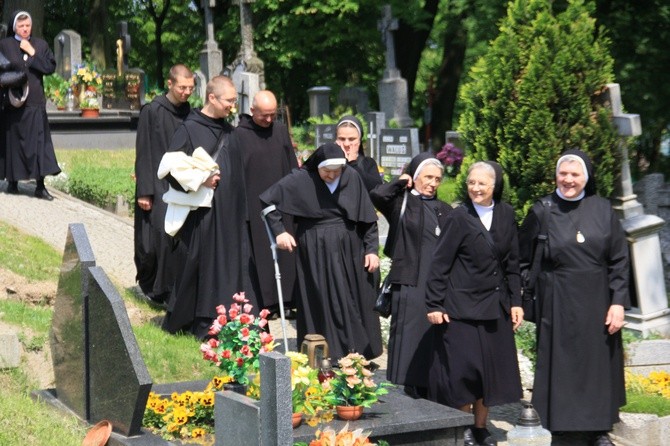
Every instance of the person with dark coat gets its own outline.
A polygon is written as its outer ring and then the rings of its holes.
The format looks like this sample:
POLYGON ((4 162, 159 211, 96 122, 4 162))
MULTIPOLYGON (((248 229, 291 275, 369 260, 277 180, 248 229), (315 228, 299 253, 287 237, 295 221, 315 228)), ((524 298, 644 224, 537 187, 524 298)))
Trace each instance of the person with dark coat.
POLYGON ((363 142, 364 130, 362 125, 359 119, 352 115, 344 115, 338 122, 336 128, 336 142, 345 152, 348 166, 352 167, 362 178, 367 191, 370 192, 373 188, 382 183, 382 179, 380 175, 377 163, 374 159, 365 155, 363 142))
POLYGON ((136 201, 134 219, 134 259, 137 272, 136 279, 143 293, 153 302, 163 304, 168 298, 173 286, 175 273, 182 263, 179 258, 177 246, 164 230, 164 223, 167 205, 162 201, 162 196, 168 189, 167 180, 158 178, 157 174, 160 161, 165 153, 176 130, 190 112, 188 100, 194 88, 194 75, 184 64, 177 64, 170 68, 167 84, 168 92, 158 96, 141 108, 137 129, 135 170, 136 182, 136 201))
POLYGON ((428 399, 474 414, 475 424, 464 432, 465 445, 493 445, 497 444, 486 427, 489 407, 516 402, 522 397, 522 392, 514 336, 514 331, 523 321, 521 302, 517 230, 513 208, 501 201, 503 185, 502 170, 498 164, 490 162, 475 162, 468 171, 467 184, 468 195, 463 205, 448 214, 436 247, 427 283, 426 300, 429 321, 433 326, 434 353, 429 372, 428 399))
POLYGON ((521 226, 519 236, 522 267, 530 264, 540 230, 540 220, 544 219, 548 237, 542 254, 541 269, 536 283, 537 359, 532 401, 545 428, 554 431, 592 431, 594 445, 601 446, 613 445, 608 434, 619 417, 619 407, 626 404, 621 329, 624 323, 624 309, 630 307, 629 292, 629 252, 625 234, 609 201, 597 196, 592 163, 586 154, 579 150, 569 150, 562 155, 556 165, 556 191, 533 205, 521 226))
MULTIPOLYGON (((274 266, 268 233, 261 216, 261 206, 258 196, 268 188, 298 166, 288 129, 283 123, 276 121, 277 101, 273 93, 263 89, 257 93, 253 99, 251 109, 251 115, 241 114, 238 125, 231 136, 230 147, 237 147, 242 155, 245 173, 250 236, 252 253, 251 278, 260 307, 268 309, 277 314, 279 301, 274 266)), ((295 255, 281 250, 278 254, 278 260, 281 277, 282 295, 286 308, 293 308, 292 297, 295 280, 295 255)), ((292 216, 282 215, 284 223, 288 228, 292 227, 292 216)))
MULTIPOLYGON (((246 197, 244 191, 244 176, 241 156, 238 151, 228 146, 228 139, 233 127, 226 120, 236 103, 237 94, 232 80, 223 76, 217 76, 208 82, 206 90, 207 100, 202 110, 192 110, 173 136, 167 155, 176 150, 191 156, 197 148, 203 148, 219 166, 220 174, 211 175, 201 186, 214 189, 211 207, 200 207, 190 211, 176 237, 184 244, 185 254, 183 268, 178 272, 168 305, 167 313, 162 326, 168 332, 189 332, 201 339, 206 337, 212 321, 216 316, 216 306, 223 304, 227 306, 233 303, 232 295, 243 290, 257 312, 258 306, 252 292, 248 275, 249 264, 246 197)), ((176 189, 185 189, 169 175, 170 186, 176 189)))
POLYGON ((430 325, 423 312, 426 280, 433 257, 433 250, 451 207, 437 198, 437 189, 443 176, 443 164, 428 151, 414 157, 408 166, 407 171, 396 180, 378 186, 369 193, 373 203, 389 222, 389 234, 383 251, 392 261, 389 279, 393 286, 388 356, 387 379, 394 384, 404 385, 407 393, 415 397, 426 397, 431 352, 430 325))
POLYGON ((56 68, 56 62, 53 54, 45 40, 32 36, 32 18, 27 11, 16 11, 11 15, 8 25, 8 36, 0 41, 0 50, 11 63, 12 70, 24 71, 27 75, 27 84, 21 92, 6 88, 2 93, 3 120, 1 136, 3 138, 4 156, 0 156, 0 176, 8 181, 7 193, 18 194, 18 180, 36 179, 36 187, 34 196, 41 199, 53 200, 53 196, 45 189, 44 178, 48 175, 56 175, 60 173, 51 137, 46 110, 46 101, 43 85, 43 77, 54 72, 56 68))
POLYGON ((295 169, 259 196, 279 248, 297 253, 297 284, 295 298, 297 306, 297 342, 300 346, 306 334, 322 334, 328 343, 330 356, 334 362, 351 352, 357 352, 372 360, 383 352, 379 318, 373 311, 376 295, 372 274, 379 267, 377 217, 361 177, 348 167, 341 147, 331 142, 319 147, 305 163, 302 169, 295 169), (284 225, 281 218, 282 213, 292 215, 296 226, 295 238, 284 225))

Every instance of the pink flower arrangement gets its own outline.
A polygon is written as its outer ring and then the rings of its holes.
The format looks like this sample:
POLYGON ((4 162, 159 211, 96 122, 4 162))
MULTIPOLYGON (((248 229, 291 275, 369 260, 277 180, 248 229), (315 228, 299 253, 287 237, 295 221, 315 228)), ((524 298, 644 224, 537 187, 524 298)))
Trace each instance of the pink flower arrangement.
POLYGON ((266 308, 260 312, 258 317, 251 313, 253 307, 245 297, 244 291, 233 296, 233 302, 228 310, 223 304, 216 307, 217 316, 213 321, 208 334, 211 337, 201 344, 200 348, 204 359, 213 363, 233 381, 246 386, 249 382, 248 374, 259 370, 259 354, 263 352, 272 351, 275 347, 273 335, 264 330, 268 323, 267 318, 270 313, 266 308))
POLYGON ((464 156, 463 151, 450 142, 448 142, 442 147, 441 151, 436 154, 436 158, 441 161, 446 168, 448 174, 454 176, 459 172, 464 156))

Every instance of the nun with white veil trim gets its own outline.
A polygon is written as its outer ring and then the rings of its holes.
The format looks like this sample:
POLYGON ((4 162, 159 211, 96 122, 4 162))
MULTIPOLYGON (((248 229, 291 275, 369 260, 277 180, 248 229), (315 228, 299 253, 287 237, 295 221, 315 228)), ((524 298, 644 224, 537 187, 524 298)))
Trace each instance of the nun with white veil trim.
POLYGON ((306 334, 322 334, 328 342, 330 356, 334 362, 351 352, 357 352, 372 360, 383 352, 379 319, 373 309, 376 296, 373 274, 379 267, 377 217, 361 177, 347 166, 343 150, 335 143, 327 143, 318 148, 304 164, 302 169, 295 169, 259 196, 278 248, 297 252, 297 281, 294 296, 297 307, 297 343, 301 344, 306 334), (294 216, 295 234, 288 232, 281 219, 281 213, 294 216))

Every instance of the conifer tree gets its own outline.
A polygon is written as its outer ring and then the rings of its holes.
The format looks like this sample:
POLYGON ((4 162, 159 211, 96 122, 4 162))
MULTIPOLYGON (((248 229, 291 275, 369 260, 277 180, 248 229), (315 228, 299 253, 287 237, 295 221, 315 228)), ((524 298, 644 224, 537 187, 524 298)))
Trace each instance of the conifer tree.
POLYGON ((555 163, 561 152, 570 148, 578 148, 588 153, 595 164, 598 192, 607 197, 612 192, 617 164, 616 133, 611 121, 611 110, 603 106, 602 95, 608 83, 613 82, 613 62, 608 49, 608 41, 591 16, 594 7, 591 1, 570 0, 565 11, 554 14, 551 0, 511 0, 506 17, 502 20, 498 37, 492 42, 487 52, 473 67, 469 81, 463 88, 461 96, 464 108, 458 127, 467 147, 470 164, 476 160, 498 160, 507 174, 506 198, 515 208, 520 220, 534 201, 555 189, 555 163))

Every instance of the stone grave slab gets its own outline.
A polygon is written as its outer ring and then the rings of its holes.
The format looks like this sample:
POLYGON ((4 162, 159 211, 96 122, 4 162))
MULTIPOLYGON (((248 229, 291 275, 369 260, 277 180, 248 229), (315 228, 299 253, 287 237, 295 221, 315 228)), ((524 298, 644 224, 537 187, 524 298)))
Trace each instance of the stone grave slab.
POLYGON ((88 315, 90 394, 90 421, 94 423, 104 419, 111 421, 115 431, 130 436, 140 433, 143 416, 152 382, 151 378, 142 357, 133 332, 123 300, 101 267, 91 267, 90 271, 92 279, 88 301, 88 315))
POLYGON ((336 124, 316 124, 315 127, 315 149, 322 145, 329 142, 336 142, 336 130, 337 132, 336 124))
POLYGON ((648 340, 630 343, 627 349, 625 360, 625 366, 630 372, 647 376, 651 371, 664 371, 670 373, 670 340, 665 339, 661 340, 648 340))
POLYGON ((11 368, 15 368, 20 365, 21 353, 21 347, 17 334, 10 332, 5 333, 0 333, 0 369, 11 368))
POLYGON ((50 335, 50 344, 58 399, 83 419, 88 419, 87 388, 88 384, 87 363, 87 355, 84 320, 84 296, 88 295, 90 278, 89 267, 95 266, 95 259, 83 225, 76 223, 69 225, 67 234, 53 314, 50 335))

